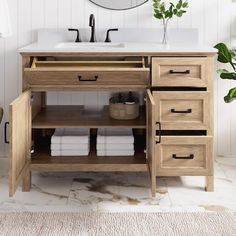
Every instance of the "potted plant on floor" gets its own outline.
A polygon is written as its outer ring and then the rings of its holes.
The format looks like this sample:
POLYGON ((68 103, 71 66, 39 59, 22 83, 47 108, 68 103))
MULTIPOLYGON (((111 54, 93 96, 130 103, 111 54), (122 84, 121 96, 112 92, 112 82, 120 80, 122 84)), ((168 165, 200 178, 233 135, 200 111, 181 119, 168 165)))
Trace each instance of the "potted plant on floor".
MULTIPOLYGON (((236 80, 236 51, 235 49, 231 50, 223 43, 218 43, 220 44, 215 45, 215 47, 218 51, 218 61, 221 63, 228 64, 232 66, 233 71, 229 71, 226 69, 219 69, 216 71, 220 74, 220 78, 223 79, 236 80)), ((236 99, 236 87, 235 87, 231 89, 230 89, 228 93, 224 98, 225 103, 229 103, 236 99)))
POLYGON ((179 0, 177 4, 175 5, 174 3, 170 2, 168 6, 164 1, 158 0, 153 0, 154 13, 154 17, 163 21, 163 30, 164 30, 163 34, 163 38, 162 42, 163 44, 167 44, 168 43, 168 39, 167 32, 168 24, 169 20, 175 16, 180 17, 187 12, 186 9, 187 7, 188 9, 188 3, 187 1, 179 0))

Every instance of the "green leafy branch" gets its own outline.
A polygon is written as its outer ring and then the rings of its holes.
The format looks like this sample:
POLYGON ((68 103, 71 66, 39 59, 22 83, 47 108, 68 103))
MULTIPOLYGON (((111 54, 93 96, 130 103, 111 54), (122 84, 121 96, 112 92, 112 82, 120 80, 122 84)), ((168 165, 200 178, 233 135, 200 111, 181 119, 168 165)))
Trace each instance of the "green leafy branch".
POLYGON ((167 5, 166 3, 160 0, 153 0, 154 13, 154 17, 158 19, 162 19, 164 22, 169 20, 170 19, 175 16, 180 17, 187 12, 186 9, 187 7, 188 9, 188 3, 187 1, 179 0, 177 4, 175 5, 174 3, 170 2, 168 6, 167 5))
MULTIPOLYGON (((232 66, 233 70, 233 72, 225 69, 220 69, 216 71, 220 74, 220 78, 223 79, 236 80, 236 55, 235 50, 230 50, 224 43, 220 43, 216 45, 215 46, 215 47, 218 51, 218 61, 225 64, 229 64, 232 66)), ((236 87, 231 89, 230 89, 228 93, 224 98, 225 102, 228 103, 229 103, 236 99, 236 87)))

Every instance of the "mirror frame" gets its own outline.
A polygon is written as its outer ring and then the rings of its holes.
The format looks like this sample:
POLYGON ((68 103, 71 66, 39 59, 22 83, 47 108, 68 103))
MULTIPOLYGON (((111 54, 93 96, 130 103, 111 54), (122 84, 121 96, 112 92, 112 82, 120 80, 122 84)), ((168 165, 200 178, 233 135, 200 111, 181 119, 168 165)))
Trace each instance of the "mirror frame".
POLYGON ((128 8, 116 9, 111 8, 100 5, 93 1, 96 1, 94 0, 89 0, 89 1, 98 6, 105 9, 117 11, 128 10, 136 8, 148 2, 150 0, 146 0, 142 3, 136 6, 128 8))

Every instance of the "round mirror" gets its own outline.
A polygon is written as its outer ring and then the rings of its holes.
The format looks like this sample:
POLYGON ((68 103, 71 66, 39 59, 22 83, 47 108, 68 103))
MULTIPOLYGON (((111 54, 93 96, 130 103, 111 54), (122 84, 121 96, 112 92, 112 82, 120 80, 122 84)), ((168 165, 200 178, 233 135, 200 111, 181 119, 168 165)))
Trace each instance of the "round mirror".
POLYGON ((107 9, 116 10, 125 10, 137 7, 147 2, 149 0, 89 0, 92 2, 97 5, 107 9))

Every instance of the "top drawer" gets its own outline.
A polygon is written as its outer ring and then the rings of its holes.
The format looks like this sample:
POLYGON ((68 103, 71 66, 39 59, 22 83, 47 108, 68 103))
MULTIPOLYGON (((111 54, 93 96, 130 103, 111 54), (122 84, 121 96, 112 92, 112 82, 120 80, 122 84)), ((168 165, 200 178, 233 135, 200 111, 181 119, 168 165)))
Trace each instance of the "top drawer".
POLYGON ((25 84, 33 90, 50 90, 63 88, 64 89, 105 89, 145 89, 149 84, 149 69, 145 65, 144 60, 128 61, 123 60, 103 61, 39 61, 35 58, 30 68, 24 68, 24 76, 25 84))
POLYGON ((209 79, 208 66, 207 66, 209 62, 208 58, 200 57, 153 57, 152 60, 152 86, 173 87, 208 87, 209 83, 209 79))

